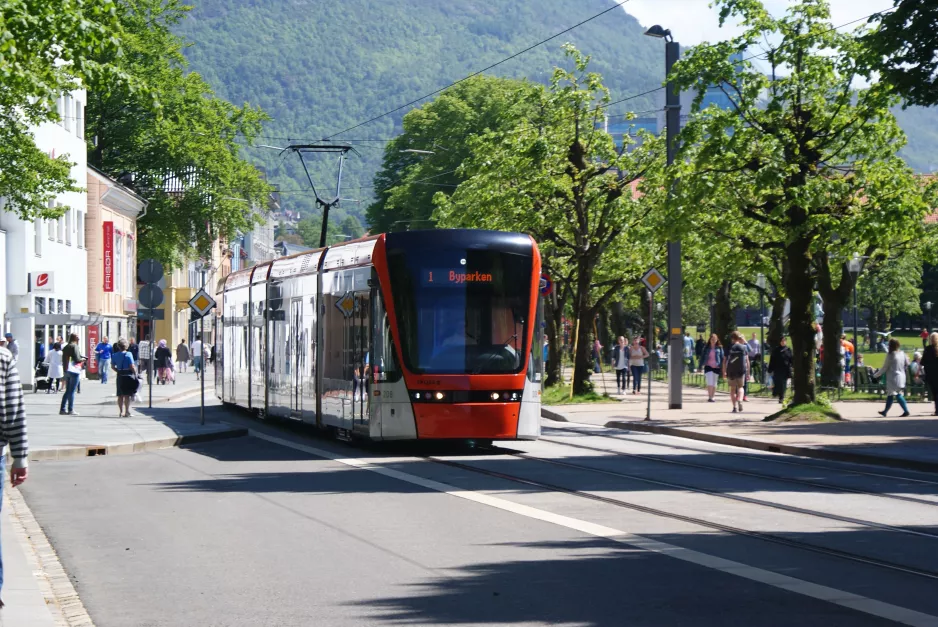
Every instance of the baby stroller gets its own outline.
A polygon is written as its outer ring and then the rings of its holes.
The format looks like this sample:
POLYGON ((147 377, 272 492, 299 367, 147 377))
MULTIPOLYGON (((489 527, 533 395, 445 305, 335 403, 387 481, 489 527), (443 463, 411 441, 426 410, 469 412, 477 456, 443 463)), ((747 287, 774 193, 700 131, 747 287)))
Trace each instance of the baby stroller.
POLYGON ((35 375, 35 383, 33 388, 34 394, 40 390, 50 391, 55 381, 48 377, 49 365, 41 362, 36 366, 35 375))
POLYGON ((159 384, 166 385, 169 381, 175 386, 175 376, 174 365, 172 361, 168 361, 165 366, 158 368, 157 376, 159 384))

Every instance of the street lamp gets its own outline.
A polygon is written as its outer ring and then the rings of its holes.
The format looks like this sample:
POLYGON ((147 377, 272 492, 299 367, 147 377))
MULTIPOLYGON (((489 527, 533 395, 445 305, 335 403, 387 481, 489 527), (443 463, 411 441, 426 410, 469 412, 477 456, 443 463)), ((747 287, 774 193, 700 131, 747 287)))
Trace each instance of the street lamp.
MULTIPOLYGON (((668 373, 669 409, 682 409, 683 338, 682 333, 682 298, 681 241, 672 241, 667 243, 667 265, 668 283, 667 288, 668 308, 669 346, 668 357, 670 366, 668 373)), ((677 141, 680 124, 680 94, 674 82, 670 79, 673 67, 680 57, 680 45, 674 41, 670 31, 659 25, 654 25, 646 30, 645 35, 665 40, 665 65, 667 82, 665 107, 666 127, 667 164, 669 168, 674 162, 678 146, 677 141)))
POLYGON ((858 334, 858 287, 857 280, 862 268, 862 259, 859 253, 855 252, 847 264, 849 273, 853 282, 854 308, 854 354, 853 365, 854 371, 853 375, 854 391, 858 392, 858 371, 857 365, 859 351, 858 334))
POLYGON ((932 329, 931 320, 931 311, 933 303, 930 301, 926 301, 925 305, 927 313, 927 328, 930 333, 932 329))
POLYGON ((762 274, 757 274, 757 286, 759 287, 760 295, 760 372, 761 384, 765 385, 765 367, 764 320, 765 314, 764 293, 766 282, 766 277, 762 274))

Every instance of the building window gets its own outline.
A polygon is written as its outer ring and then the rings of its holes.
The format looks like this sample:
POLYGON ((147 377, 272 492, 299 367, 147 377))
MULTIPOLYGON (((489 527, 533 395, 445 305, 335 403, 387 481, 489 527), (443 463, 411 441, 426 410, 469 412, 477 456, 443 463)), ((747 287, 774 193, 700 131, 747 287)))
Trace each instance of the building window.
MULTIPOLYGON (((56 220, 51 218, 46 219, 48 239, 52 241, 55 241, 56 220)), ((55 204, 54 200, 50 200, 47 207, 51 210, 55 210, 55 204)))
MULTIPOLYGON (((65 220, 64 213, 59 217, 56 222, 57 226, 56 237, 57 241, 61 243, 63 240, 65 228, 65 220)), ((58 202, 56 206, 61 212, 63 206, 58 202)))
POLYGON ((39 315, 44 315, 46 312, 46 299, 43 297, 35 297, 35 313, 39 315))
POLYGON ((56 102, 57 114, 59 118, 59 125, 64 125, 64 121, 66 113, 64 106, 64 95, 59 95, 56 102))
POLYGON ((83 248, 85 243, 84 222, 84 213, 78 210, 77 214, 77 244, 79 248, 83 248))
POLYGON ((126 294, 132 298, 134 296, 135 280, 135 271, 134 240, 128 235, 126 238, 126 249, 125 253, 126 257, 126 294))
MULTIPOLYGON (((64 313, 64 303, 62 299, 59 299, 55 302, 57 302, 57 313, 60 314, 64 313)), ((50 298, 50 302, 51 304, 51 300, 50 298)))
POLYGON ((72 244, 72 232, 73 228, 72 221, 73 209, 70 207, 68 207, 64 216, 65 220, 65 241, 66 245, 71 246, 72 244))
POLYGON ((63 125, 66 131, 72 131, 72 116, 73 107, 72 105, 73 99, 70 93, 64 96, 64 108, 63 125))
POLYGON ((114 235, 114 247, 113 271, 114 275, 113 279, 113 283, 115 287, 115 292, 120 293, 122 284, 122 246, 123 238, 121 234, 115 230, 114 235))
POLYGON ((76 100, 75 104, 76 126, 76 134, 78 138, 84 139, 85 134, 84 123, 84 104, 80 101, 76 100))
POLYGON ((72 310, 72 301, 70 300, 65 300, 65 313, 67 314, 71 314, 72 310))
POLYGON ((34 238, 35 256, 42 256, 42 218, 36 218, 34 225, 34 238))

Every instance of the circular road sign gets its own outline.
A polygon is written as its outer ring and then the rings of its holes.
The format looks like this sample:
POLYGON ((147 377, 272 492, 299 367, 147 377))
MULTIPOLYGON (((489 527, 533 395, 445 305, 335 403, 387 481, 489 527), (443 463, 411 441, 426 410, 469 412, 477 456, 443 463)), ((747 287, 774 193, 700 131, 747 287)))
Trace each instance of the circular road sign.
POLYGON ((540 276, 540 293, 542 296, 546 296, 550 295, 553 289, 553 284, 551 278, 545 273, 540 276))
MULTIPOLYGON (((162 265, 158 260, 152 259, 146 259, 138 264, 138 274, 139 278, 143 283, 152 284, 159 282, 164 277, 164 271, 162 265)), ((162 296, 159 301, 162 302, 162 296)))
POLYGON ((139 291, 138 300, 139 303, 142 308, 151 309, 155 309, 161 305, 163 301, 163 295, 162 290, 156 285, 148 284, 141 287, 139 291))

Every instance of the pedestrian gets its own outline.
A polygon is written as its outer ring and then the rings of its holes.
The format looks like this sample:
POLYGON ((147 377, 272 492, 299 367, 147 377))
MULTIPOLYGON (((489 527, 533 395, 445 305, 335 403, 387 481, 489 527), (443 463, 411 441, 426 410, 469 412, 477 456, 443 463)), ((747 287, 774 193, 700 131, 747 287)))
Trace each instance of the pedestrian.
POLYGON ((708 395, 708 402, 715 402, 715 393, 719 377, 722 371, 722 366, 724 359, 724 352, 720 340, 716 333, 712 333, 708 342, 702 351, 701 362, 703 365, 708 395))
POLYGON ((699 334, 695 346, 695 353, 697 361, 697 367, 696 372, 703 372, 703 353, 708 343, 703 339, 702 334, 699 334))
POLYGON ((44 362, 48 367, 47 376, 49 379, 49 386, 47 393, 58 393, 62 384, 64 376, 62 347, 60 343, 55 342, 50 349, 44 362), (53 392, 52 382, 55 381, 55 388, 53 392))
POLYGON ((883 367, 876 372, 876 377, 886 374, 886 406, 884 410, 878 413, 882 416, 886 416, 895 399, 903 410, 902 418, 910 415, 903 393, 906 385, 906 373, 909 363, 908 357, 900 348, 900 342, 896 339, 889 339, 888 352, 883 367))
POLYGON ((783 403, 787 388, 788 380, 791 376, 792 370, 793 355, 791 350, 787 345, 787 339, 783 336, 780 340, 779 345, 774 348, 772 352, 769 364, 769 370, 772 374, 774 384, 773 395, 779 399, 779 403, 783 403))
MULTIPOLYGON (((12 353, 7 349, 0 349, 0 473, 6 471, 6 460, 3 454, 8 443, 13 460, 10 472, 10 485, 15 488, 26 481, 28 473, 28 446, 25 409, 22 386, 12 353)), ((2 556, 0 556, 0 587, 3 582, 2 556)), ((0 474, 0 498, 2 500, 3 478, 0 474)), ((0 608, 4 608, 4 603, 0 599, 0 608)))
POLYGON ((592 346, 592 354, 594 373, 601 373, 601 365, 600 361, 601 357, 602 345, 597 337, 595 338, 592 346))
POLYGON ((19 353, 19 346, 12 333, 8 332, 3 335, 6 341, 6 346, 12 355, 14 364, 18 363, 19 353))
POLYGON ((929 344, 925 349, 922 358, 921 364, 924 371, 924 379, 930 390, 932 400, 935 405, 935 410, 934 415, 938 417, 938 333, 932 332, 929 336, 929 344))
POLYGON ((135 337, 129 337, 127 344, 127 350, 131 355, 134 358, 135 362, 139 362, 139 346, 135 341, 135 337))
POLYGON ((117 402, 120 417, 131 417, 130 409, 132 400, 138 389, 140 383, 137 373, 135 360, 130 352, 128 343, 121 338, 115 345, 117 351, 113 357, 113 367, 116 373, 116 388, 117 402))
POLYGON ((737 330, 731 334, 731 345, 727 353, 723 368, 723 375, 727 378, 730 394, 730 399, 733 406, 732 413, 743 412, 744 385, 750 374, 750 365, 748 352, 744 338, 737 330))
POLYGON ((923 328, 920 334, 920 337, 922 341, 923 349, 927 347, 928 343, 929 334, 929 330, 927 328, 923 328))
MULTIPOLYGON (((543 369, 546 373, 548 367, 549 345, 547 336, 543 339, 542 353, 543 369)), ((214 365, 214 347, 213 345, 212 354, 212 361, 214 365)))
POLYGON ((182 339, 176 349, 176 360, 179 372, 185 372, 190 358, 189 348, 186 343, 185 339, 182 339))
POLYGON ((909 370, 912 376, 914 384, 922 384, 922 368, 921 366, 922 356, 921 352, 916 351, 913 355, 912 361, 909 365, 909 370))
POLYGON ((172 353, 167 347, 167 343, 165 339, 160 339, 154 355, 154 365, 157 369, 158 378, 158 382, 164 385, 170 380, 174 380, 172 369, 173 364, 172 353))
POLYGON ((616 373, 617 393, 625 394, 628 384, 629 360, 629 349, 626 338, 621 335, 613 349, 613 366, 616 373))
POLYGON ((79 382, 81 370, 86 358, 81 354, 80 339, 77 334, 73 333, 69 335, 69 341, 68 345, 64 347, 62 355, 63 366, 65 370, 66 385, 65 392, 62 399, 59 413, 63 415, 79 415, 74 410, 74 398, 79 382))
POLYGON ((629 367, 631 371, 632 381, 632 391, 633 395, 638 394, 641 390, 642 376, 647 367, 645 361, 649 356, 647 349, 640 344, 639 338, 634 338, 629 349, 629 367))
POLYGON ((108 378, 108 373, 110 369, 110 364, 112 356, 112 348, 108 341, 108 337, 106 336, 95 346, 95 352, 101 383, 106 385, 108 378))
POLYGON ((689 371, 693 372, 695 368, 694 359, 695 354, 694 353, 695 345, 694 340, 685 327, 683 339, 683 349, 684 357, 688 362, 689 371))
POLYGON ((197 380, 200 378, 203 366, 203 344, 201 339, 197 338, 191 342, 190 351, 197 380))
MULTIPOLYGON (((210 346, 208 358, 209 363, 211 363, 213 367, 215 366, 216 356, 216 345, 214 344, 210 346)), ((366 356, 367 358, 367 353, 366 356)))

